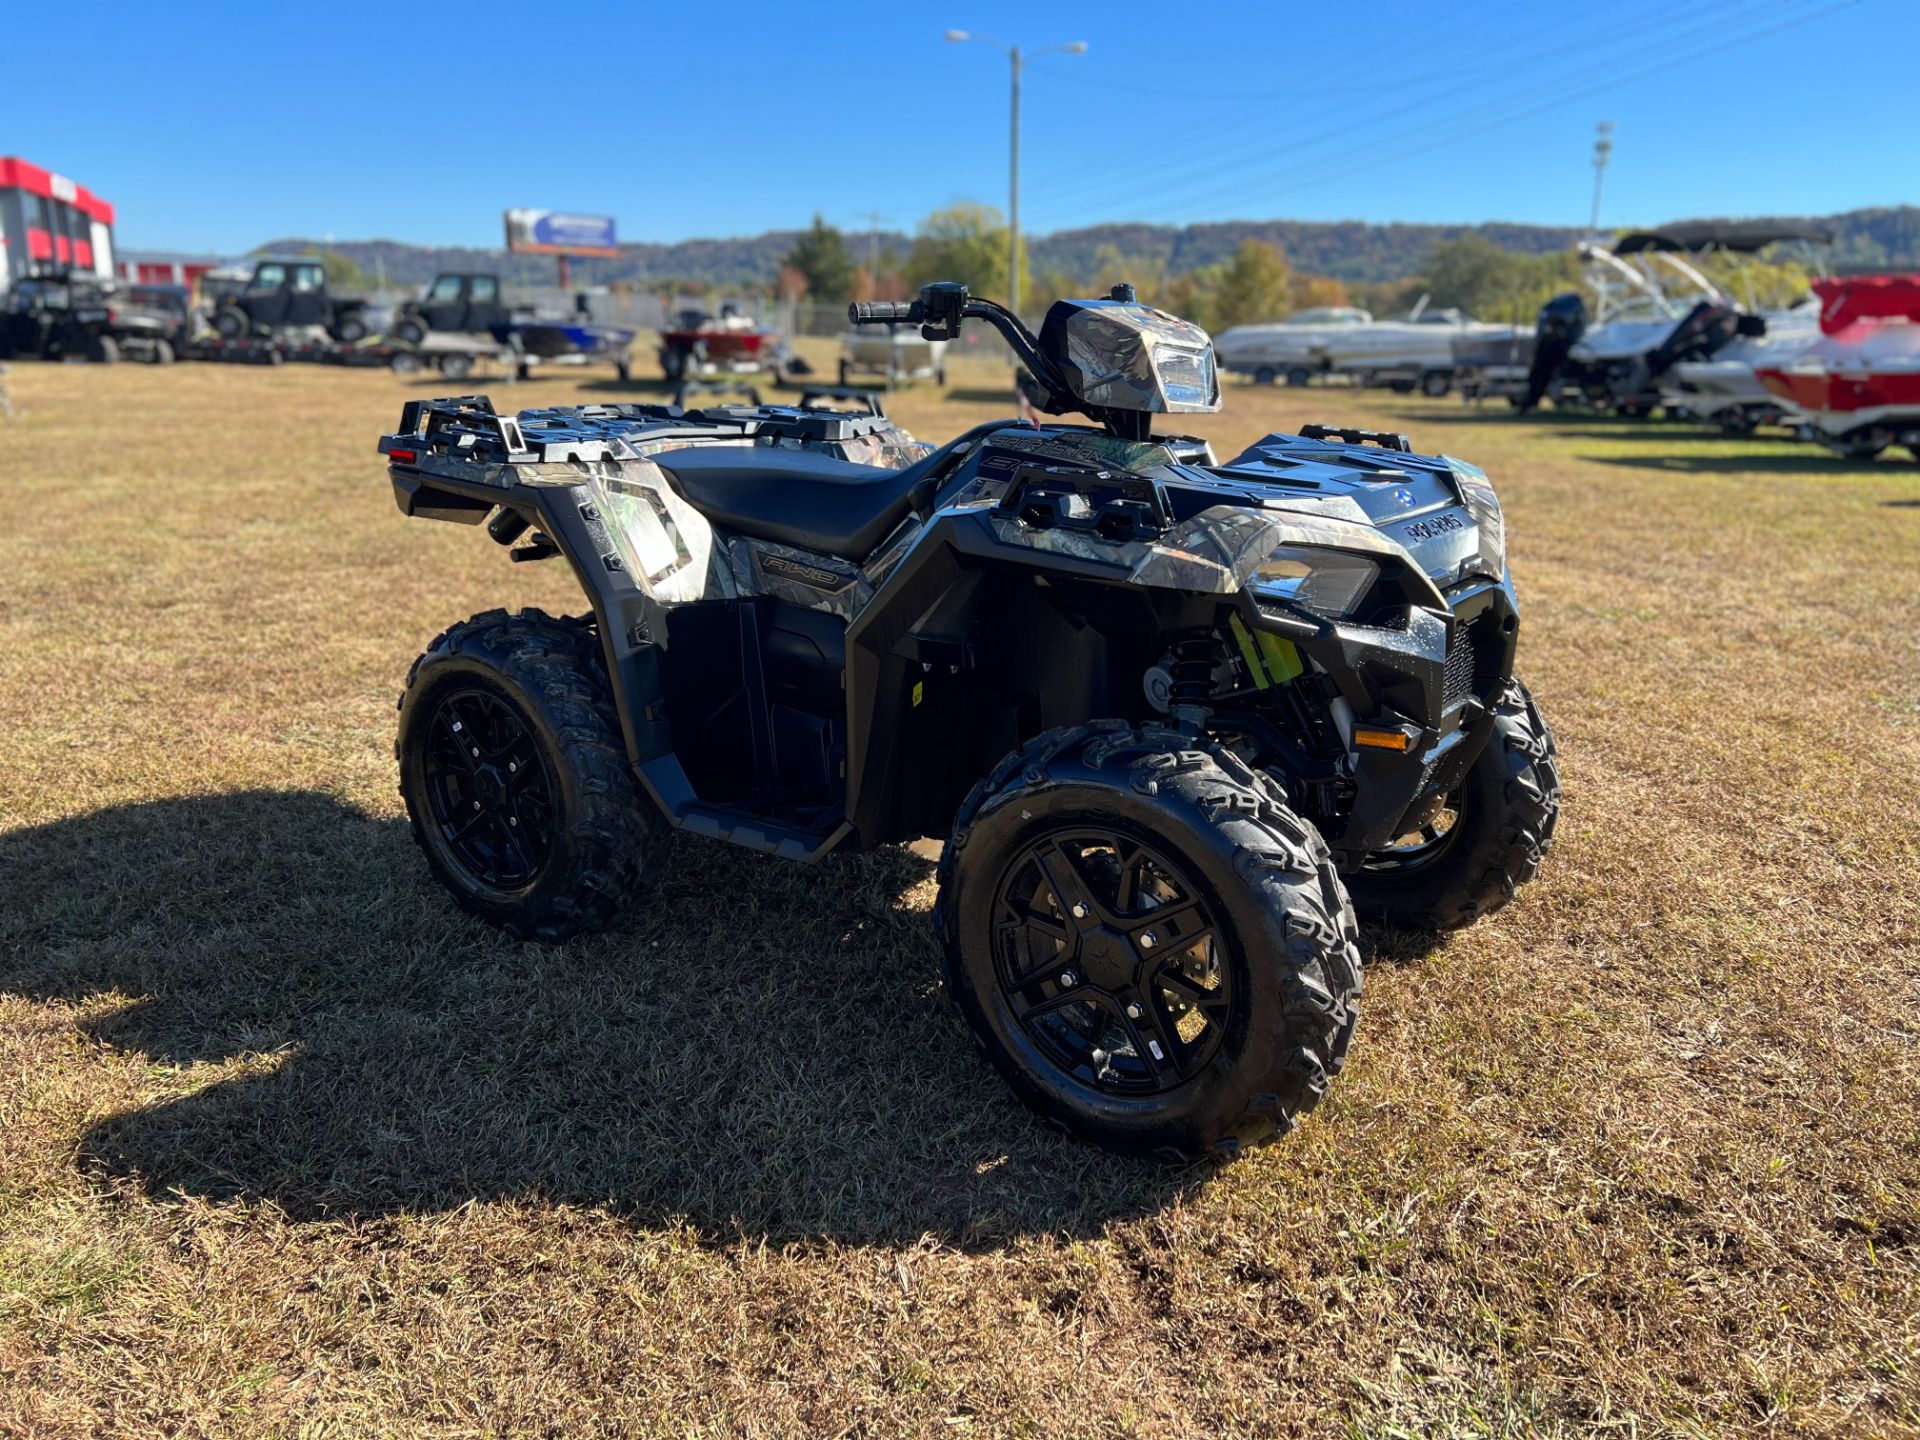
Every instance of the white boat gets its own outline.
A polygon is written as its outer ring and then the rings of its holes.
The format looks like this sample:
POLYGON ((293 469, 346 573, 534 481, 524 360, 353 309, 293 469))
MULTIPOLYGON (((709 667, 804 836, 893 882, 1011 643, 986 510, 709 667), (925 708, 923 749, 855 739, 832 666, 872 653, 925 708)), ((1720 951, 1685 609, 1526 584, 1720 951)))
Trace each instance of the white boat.
POLYGON ((1300 311, 1282 321, 1234 326, 1214 337, 1216 364, 1227 372, 1249 374, 1258 383, 1269 384, 1283 377, 1289 385, 1305 385, 1313 375, 1326 371, 1325 351, 1338 335, 1372 323, 1373 316, 1366 310, 1350 307, 1316 307, 1300 311))
POLYGON ((1297 386, 1317 375, 1345 375, 1363 384, 1382 383, 1407 392, 1418 386, 1433 395, 1445 394, 1454 376, 1453 347, 1458 340, 1511 337, 1513 327, 1480 323, 1456 309, 1428 309, 1425 296, 1407 317, 1377 321, 1368 311, 1352 307, 1320 307, 1302 311, 1281 322, 1233 327, 1215 338, 1216 356, 1225 369, 1250 375, 1260 384, 1282 378, 1297 386))
POLYGON ((839 383, 847 387, 856 375, 880 375, 888 385, 930 377, 943 387, 947 381, 945 357, 948 341, 925 339, 917 325, 898 325, 855 327, 843 333, 840 340, 839 383))
POLYGON ((1378 321, 1347 328, 1330 337, 1324 349, 1327 370, 1350 375, 1363 384, 1385 384, 1404 392, 1417 387, 1430 396, 1444 395, 1451 387, 1456 369, 1455 346, 1482 341, 1512 341, 1514 326, 1480 322, 1457 309, 1428 309, 1424 296, 1405 319, 1378 321))

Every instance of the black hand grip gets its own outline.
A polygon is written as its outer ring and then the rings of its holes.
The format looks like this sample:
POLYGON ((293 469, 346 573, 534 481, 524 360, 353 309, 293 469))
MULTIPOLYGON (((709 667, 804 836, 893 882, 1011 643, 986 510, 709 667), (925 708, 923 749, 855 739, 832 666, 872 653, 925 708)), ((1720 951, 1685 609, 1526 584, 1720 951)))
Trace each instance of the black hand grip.
POLYGON ((910 302, 857 302, 850 304, 848 312, 851 323, 856 324, 918 320, 919 302, 910 302))

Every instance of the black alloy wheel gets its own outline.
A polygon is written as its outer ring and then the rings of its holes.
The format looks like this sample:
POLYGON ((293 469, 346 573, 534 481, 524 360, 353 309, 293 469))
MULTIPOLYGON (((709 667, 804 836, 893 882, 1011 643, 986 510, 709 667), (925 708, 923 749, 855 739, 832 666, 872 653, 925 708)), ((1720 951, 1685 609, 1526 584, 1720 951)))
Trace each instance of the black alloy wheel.
POLYGON ((1372 874, 1404 879, 1435 867, 1444 861, 1462 832, 1466 792, 1462 790, 1449 795, 1431 817, 1420 826, 1396 838, 1390 845, 1367 856, 1363 869, 1372 874))
POLYGON ((996 958, 1001 987, 1010 1011, 1037 1048, 1067 1075, 1096 1089, 1129 1095, 1158 1094, 1190 1079, 1211 1061, 1227 1031, 1235 1000, 1216 917, 1201 891, 1180 865, 1144 842, 1114 829, 1077 827, 1047 834, 1020 852, 1003 874, 995 901, 996 958))
POLYGON ((1359 917, 1413 932, 1458 929, 1503 908, 1534 877, 1552 844, 1561 795, 1553 737, 1530 693, 1517 679, 1510 679, 1490 699, 1493 716, 1490 736, 1457 787, 1432 814, 1368 857, 1343 877, 1359 917))
POLYGON ((553 845, 553 780, 524 717, 500 695, 478 688, 459 688, 441 695, 431 718, 423 768, 428 806, 451 858, 478 884, 497 892, 521 892, 536 883, 553 845))

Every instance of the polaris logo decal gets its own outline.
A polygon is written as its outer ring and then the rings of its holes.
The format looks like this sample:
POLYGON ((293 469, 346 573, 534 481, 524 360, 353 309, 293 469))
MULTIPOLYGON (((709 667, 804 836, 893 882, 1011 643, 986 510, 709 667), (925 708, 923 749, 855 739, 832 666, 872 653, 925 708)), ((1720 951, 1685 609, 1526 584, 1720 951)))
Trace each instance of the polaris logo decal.
POLYGON ((819 567, 775 555, 763 554, 756 557, 763 573, 793 580, 814 589, 835 593, 848 587, 853 578, 819 567))
POLYGON ((1412 508, 1416 502, 1413 494, 1409 489, 1401 488, 1394 491, 1394 499, 1403 508, 1412 508))
POLYGON ((1456 514, 1444 513, 1427 520, 1414 522, 1405 526, 1403 532, 1410 540, 1427 540, 1449 532, 1466 529, 1465 522, 1456 514))

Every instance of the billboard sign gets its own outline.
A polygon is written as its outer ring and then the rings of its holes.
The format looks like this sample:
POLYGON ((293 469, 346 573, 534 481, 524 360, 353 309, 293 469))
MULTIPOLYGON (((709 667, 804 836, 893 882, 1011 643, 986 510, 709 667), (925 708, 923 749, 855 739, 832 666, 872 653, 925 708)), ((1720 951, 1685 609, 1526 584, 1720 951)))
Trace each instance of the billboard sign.
POLYGON ((609 217, 535 209, 510 209, 505 214, 506 243, 510 253, 613 257, 618 255, 615 222, 609 217))

